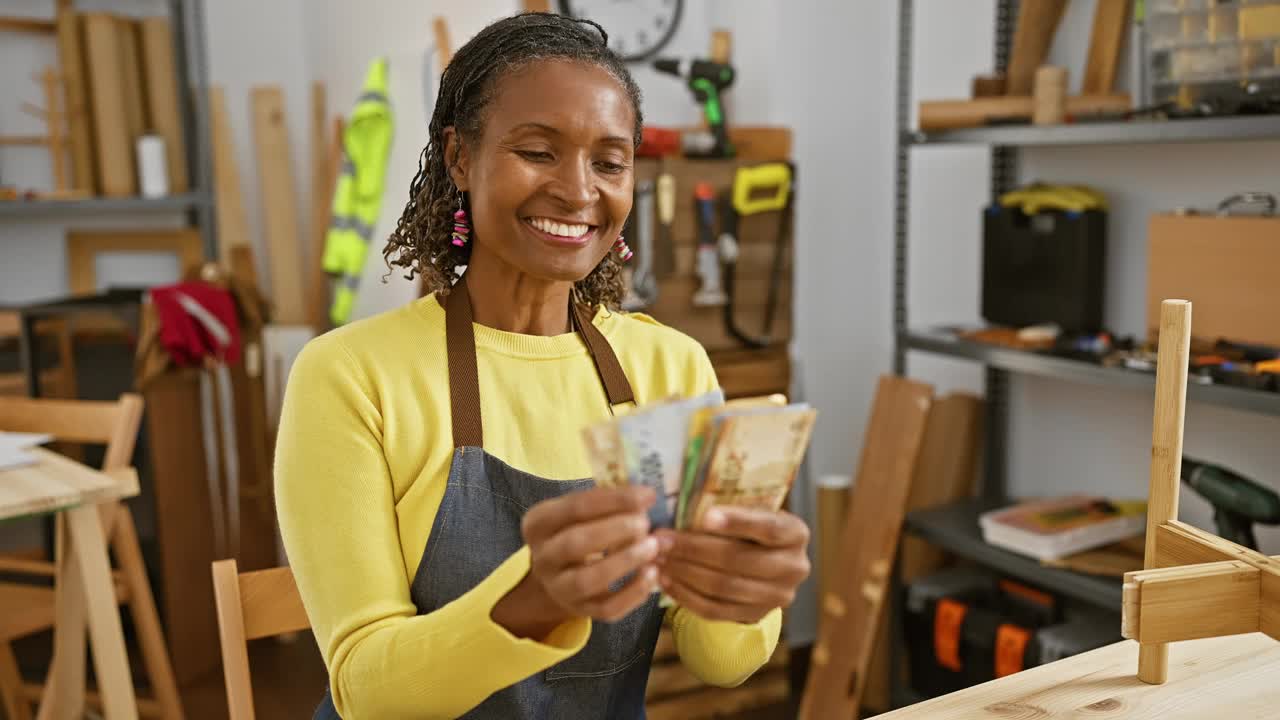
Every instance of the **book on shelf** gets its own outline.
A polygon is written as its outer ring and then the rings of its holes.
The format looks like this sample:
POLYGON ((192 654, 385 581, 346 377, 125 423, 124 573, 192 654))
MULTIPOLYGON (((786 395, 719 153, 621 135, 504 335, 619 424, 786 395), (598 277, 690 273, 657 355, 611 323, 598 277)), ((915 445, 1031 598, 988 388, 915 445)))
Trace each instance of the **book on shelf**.
POLYGON ((1061 497, 1028 501, 984 513, 978 517, 984 540, 988 543, 1021 554, 1044 560, 1050 560, 1109 544, 1145 532, 1146 502, 1142 500, 1120 500, 1088 495, 1072 495, 1061 497))

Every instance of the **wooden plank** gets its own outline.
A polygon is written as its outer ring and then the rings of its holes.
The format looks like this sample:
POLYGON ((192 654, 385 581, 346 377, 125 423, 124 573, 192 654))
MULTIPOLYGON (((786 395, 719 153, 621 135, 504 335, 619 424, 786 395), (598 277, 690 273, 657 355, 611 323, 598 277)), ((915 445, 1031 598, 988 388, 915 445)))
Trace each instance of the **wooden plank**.
MULTIPOLYGON (((1154 406, 1146 532, 1145 567, 1154 568, 1156 560, 1158 531, 1161 525, 1177 519, 1178 511, 1191 326, 1191 304, 1180 300, 1167 300, 1162 303, 1154 406)), ((1167 677, 1168 645, 1143 643, 1140 651, 1138 677, 1146 683, 1163 683, 1167 677)))
POLYGON ((140 45, 140 34, 138 21, 117 15, 116 20, 121 55, 119 67, 121 75, 130 152, 136 152, 137 140, 148 132, 150 125, 147 110, 140 45))
POLYGON ((646 715, 649 720, 696 720, 730 714, 785 701, 790 695, 790 685, 787 672, 783 670, 774 670, 756 676, 737 688, 708 688, 646 704, 646 715))
MULTIPOLYGON (((1276 564, 1269 569, 1261 571, 1261 597, 1260 630, 1275 640, 1280 640, 1280 572, 1276 572, 1276 564)), ((1280 561, 1279 557, 1272 557, 1273 562, 1280 561)))
POLYGON ((185 275, 190 269, 198 267, 204 262, 203 246, 199 231, 189 228, 154 230, 68 230, 66 241, 68 269, 71 291, 76 294, 94 293, 98 291, 95 267, 96 258, 99 254, 133 252, 168 252, 177 256, 180 275, 185 275))
POLYGON ((85 635, 87 627, 86 590, 77 552, 69 552, 67 521, 60 515, 55 522, 55 558, 58 574, 55 586, 55 619, 53 645, 53 660, 39 705, 38 720, 83 718, 86 668, 85 663, 85 635))
POLYGON ((243 613, 240 601, 240 590, 235 560, 220 560, 212 564, 213 589, 216 603, 220 644, 226 692, 230 717, 242 720, 252 720, 254 716, 253 697, 243 613))
POLYGON ((1030 95, 1033 87, 1035 71, 1044 63, 1068 0, 1022 0, 1018 12, 1018 18, 1011 49, 1007 73, 1006 94, 1015 96, 1030 95))
MULTIPOLYGON (((907 501, 907 512, 949 503, 972 495, 976 478, 982 431, 982 399, 970 393, 952 393, 936 401, 930 410, 907 501)), ((887 612, 881 620, 862 704, 866 709, 884 711, 890 708, 890 639, 887 612)), ((901 582, 907 583, 942 568, 949 561, 946 552, 916 536, 904 536, 901 541, 899 572, 901 582)))
POLYGON ((104 716, 109 720, 129 720, 137 718, 137 709, 125 646, 121 621, 113 589, 103 531, 96 506, 82 505, 66 512, 71 550, 75 554, 82 577, 86 600, 87 620, 97 683, 103 698, 104 716))
POLYGON ((1209 637, 1257 632, 1259 628, 1260 606, 1260 572, 1255 568, 1240 561, 1227 561, 1192 566, 1139 571, 1126 574, 1124 589, 1122 635, 1144 644, 1176 642, 1209 637))
POLYGON ((236 149, 223 88, 214 86, 209 89, 209 101, 213 150, 214 185, 216 201, 216 223, 218 234, 219 257, 224 264, 231 264, 235 248, 247 247, 249 242, 249 229, 241 191, 239 170, 236 159, 236 149))
POLYGON ((1246 560, 1254 553, 1201 529, 1176 520, 1163 523, 1156 529, 1155 550, 1155 558, 1146 563, 1146 568, 1161 568, 1217 562, 1229 560, 1246 560))
POLYGON ((275 310, 273 321, 283 324, 302 325, 307 321, 302 283, 300 243, 294 177, 283 90, 276 86, 259 86, 251 91, 254 142, 264 211, 272 298, 275 310))
POLYGON ((453 51, 447 21, 442 16, 436 16, 433 20, 432 27, 436 53, 437 72, 442 73, 452 59, 453 51))
POLYGON ((0 16, 0 31, 36 34, 51 34, 56 32, 56 26, 55 22, 39 18, 0 16))
POLYGON ((310 624, 291 570, 286 567, 280 567, 240 574, 240 594, 244 617, 245 638, 251 640, 283 633, 308 629, 310 624))
POLYGON ((1265 635, 1255 634, 1196 640, 1171 645, 1170 681, 1163 685, 1149 685, 1133 678, 1133 668, 1138 656, 1138 643, 1127 640, 998 679, 878 716, 876 720, 1007 720, 1011 718, 1090 718, 1124 720, 1203 720, 1207 718, 1270 717, 1280 704, 1280 685, 1272 679, 1280 672, 1280 645, 1265 635))
POLYGON ((183 88, 178 79, 172 25, 167 17, 147 17, 140 22, 141 48, 144 61, 147 108, 152 130, 164 139, 169 190, 173 193, 184 193, 190 188, 187 162, 186 145, 180 111, 179 95, 183 88))
POLYGON ((112 15, 102 13, 88 13, 83 16, 85 44, 84 48, 92 113, 93 143, 96 158, 97 186, 103 195, 114 197, 132 196, 137 193, 137 182, 134 149, 130 140, 123 74, 121 68, 122 48, 118 25, 112 15))
POLYGON ((1082 88, 1084 94, 1107 94, 1114 91, 1117 71, 1125 39, 1129 33, 1129 20, 1132 0, 1097 0, 1082 88))
MULTIPOLYGON (((919 104, 918 121, 920 129, 924 131, 938 131, 982 126, 995 121, 1030 121, 1034 113, 1034 98, 1030 96, 1007 96, 957 100, 937 100, 923 101, 919 104)), ((1073 95, 1066 98, 1066 111, 1069 116, 1076 116, 1125 111, 1131 108, 1131 97, 1124 93, 1096 95, 1073 95)))
POLYGON ((323 268, 323 255, 326 235, 330 219, 333 197, 336 163, 331 160, 335 142, 340 155, 341 150, 340 137, 330 139, 325 85, 321 81, 312 84, 311 99, 311 132, 310 147, 312 168, 310 229, 311 241, 308 256, 308 317, 313 327, 320 331, 328 328, 329 295, 328 291, 329 279, 323 268))
POLYGON ((805 720, 854 717, 860 708, 875 635, 884 607, 897 544, 932 401, 932 386, 894 376, 881 376, 865 436, 842 539, 848 571, 838 592, 830 593, 819 599, 821 618, 799 717, 805 720))

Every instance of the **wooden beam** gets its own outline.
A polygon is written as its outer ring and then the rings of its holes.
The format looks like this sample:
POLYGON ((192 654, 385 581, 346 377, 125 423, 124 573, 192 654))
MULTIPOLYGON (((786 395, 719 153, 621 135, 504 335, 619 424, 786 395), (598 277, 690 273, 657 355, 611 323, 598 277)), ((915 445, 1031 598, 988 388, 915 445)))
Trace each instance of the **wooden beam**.
POLYGON ((442 16, 436 16, 433 21, 433 30, 436 53, 436 60, 439 67, 439 72, 442 72, 452 59, 453 51, 447 22, 442 16))
MULTIPOLYGON (((1146 532, 1145 565, 1148 569, 1155 566, 1160 525, 1177 520, 1191 329, 1191 304, 1183 300, 1165 300, 1162 305, 1158 351, 1156 388, 1154 405, 1146 532)), ((1168 645, 1143 643, 1140 649, 1138 677, 1146 683, 1161 684, 1167 679, 1168 645)))
POLYGON ((1256 567, 1262 567, 1270 564, 1270 559, 1263 555, 1225 540, 1209 532, 1179 521, 1175 520, 1161 524, 1156 530, 1155 544, 1156 550, 1154 562, 1147 565, 1151 568, 1163 568, 1233 560, 1240 560, 1256 567))
POLYGON ((1032 93, 1034 75, 1037 68, 1044 63, 1068 0, 1022 0, 1020 7, 1009 59, 1006 88, 1007 94, 1013 96, 1028 96, 1032 93))
POLYGON ((1126 574, 1123 591, 1122 636, 1145 644, 1164 643, 1255 632, 1260 628, 1260 571, 1241 561, 1226 561, 1192 566, 1139 571, 1126 574))
POLYGON ((65 93, 65 105, 69 124, 74 188, 92 194, 96 192, 92 121, 87 97, 86 72, 84 62, 83 37, 77 15, 70 7, 63 7, 67 0, 59 0, 56 23, 57 33, 58 60, 65 93))
POLYGON ((6 31, 36 34, 53 34, 57 31, 55 21, 36 18, 6 16, 0 16, 0 31, 6 31))
POLYGON ((1114 90, 1120 55, 1125 39, 1128 35, 1130 11, 1132 0, 1097 0, 1082 88, 1082 92, 1092 94, 1106 94, 1114 90))
POLYGON ((301 325, 307 322, 302 279, 305 273, 299 271, 301 264, 301 237, 298 231, 298 218, 290 139, 288 131, 284 93, 278 85, 252 88, 251 99, 254 139, 264 211, 271 292, 274 308, 273 322, 289 325, 301 325))

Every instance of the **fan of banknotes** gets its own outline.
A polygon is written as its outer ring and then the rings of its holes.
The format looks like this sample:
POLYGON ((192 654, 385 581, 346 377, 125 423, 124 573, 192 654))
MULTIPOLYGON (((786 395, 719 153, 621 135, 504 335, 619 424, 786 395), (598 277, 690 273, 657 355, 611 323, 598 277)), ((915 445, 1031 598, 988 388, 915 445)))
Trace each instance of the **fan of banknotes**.
POLYGON ((583 438, 597 486, 612 487, 641 484, 655 488, 658 498, 650 512, 651 526, 682 529, 697 526, 707 510, 715 506, 743 506, 771 510, 779 509, 790 489, 808 446, 817 411, 804 404, 789 404, 783 394, 726 401, 721 390, 691 398, 668 400, 643 407, 634 412, 584 429, 583 438))

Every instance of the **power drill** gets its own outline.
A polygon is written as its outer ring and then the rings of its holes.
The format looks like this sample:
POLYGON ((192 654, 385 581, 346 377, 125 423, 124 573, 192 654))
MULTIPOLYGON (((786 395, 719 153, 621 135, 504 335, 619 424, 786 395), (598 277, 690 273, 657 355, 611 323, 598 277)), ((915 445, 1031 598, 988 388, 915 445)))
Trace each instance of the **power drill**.
POLYGON ((730 87, 734 81, 735 71, 731 65, 705 60, 658 59, 653 63, 656 70, 685 79, 697 102, 702 106, 707 123, 713 133, 714 143, 710 150, 702 155, 709 157, 732 157, 736 153, 728 137, 726 115, 721 99, 723 91, 730 87))
POLYGON ((1224 539, 1254 550, 1258 549, 1252 526, 1257 523, 1272 525, 1280 524, 1280 496, 1272 490, 1222 467, 1183 457, 1181 471, 1181 479, 1213 506, 1217 534, 1224 539))

